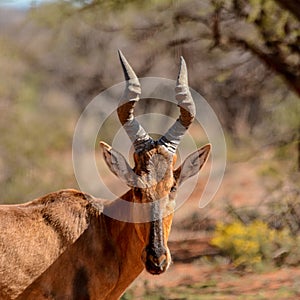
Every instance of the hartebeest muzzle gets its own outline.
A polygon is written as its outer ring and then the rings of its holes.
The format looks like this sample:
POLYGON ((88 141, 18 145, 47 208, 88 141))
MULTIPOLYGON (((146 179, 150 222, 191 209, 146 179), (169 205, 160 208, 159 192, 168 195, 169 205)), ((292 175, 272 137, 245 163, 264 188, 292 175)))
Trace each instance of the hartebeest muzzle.
POLYGON ((146 259, 145 264, 146 270, 150 273, 154 275, 158 275, 166 271, 170 263, 168 262, 167 255, 167 251, 164 247, 156 249, 148 248, 148 247, 145 249, 146 253, 146 259))

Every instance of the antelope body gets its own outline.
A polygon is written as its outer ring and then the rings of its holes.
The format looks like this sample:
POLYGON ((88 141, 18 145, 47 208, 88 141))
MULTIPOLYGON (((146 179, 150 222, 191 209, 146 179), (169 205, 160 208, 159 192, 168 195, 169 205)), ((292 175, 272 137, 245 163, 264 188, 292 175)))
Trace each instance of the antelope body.
POLYGON ((0 299, 38 299, 74 300, 119 299, 129 285, 145 269, 152 274, 160 274, 166 271, 170 264, 171 257, 167 242, 172 222, 176 189, 188 178, 196 174, 204 164, 210 151, 210 145, 205 146, 190 154, 179 168, 174 169, 176 158, 175 152, 182 136, 194 119, 195 107, 188 87, 186 66, 182 58, 176 88, 176 97, 180 111, 180 117, 159 141, 154 141, 136 120, 133 114, 134 106, 141 92, 139 80, 123 55, 119 53, 127 84, 118 109, 119 119, 131 140, 135 149, 134 158, 135 165, 132 169, 121 154, 103 142, 100 143, 108 168, 130 187, 129 191, 118 199, 110 203, 75 190, 64 190, 50 194, 26 204, 6 206, 0 207, 0 299), (140 211, 150 217, 144 222, 127 222, 109 217, 111 211, 115 211, 120 214, 134 215, 134 206, 128 205, 124 211, 120 211, 121 202, 132 204, 144 204, 146 208, 140 211))

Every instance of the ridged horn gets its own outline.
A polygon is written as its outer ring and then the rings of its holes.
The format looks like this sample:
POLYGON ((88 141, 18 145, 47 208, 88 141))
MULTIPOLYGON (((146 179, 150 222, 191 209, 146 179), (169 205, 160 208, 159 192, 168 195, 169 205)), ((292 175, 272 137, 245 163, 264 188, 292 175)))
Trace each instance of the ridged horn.
POLYGON ((134 117, 134 107, 136 102, 140 100, 141 88, 140 83, 135 73, 124 56, 119 49, 118 52, 124 75, 126 82, 126 86, 123 95, 120 100, 119 106, 117 110, 118 116, 121 123, 127 134, 131 140, 134 146, 136 152, 142 151, 148 148, 148 145, 152 143, 153 141, 146 131, 143 128, 134 117))
POLYGON ((178 146, 183 136, 193 121, 195 117, 196 113, 195 105, 189 90, 187 69, 185 61, 182 56, 180 59, 180 66, 175 90, 176 94, 176 99, 178 103, 180 110, 180 115, 179 117, 166 133, 165 135, 161 137, 158 143, 166 146, 171 153, 175 153, 178 146))

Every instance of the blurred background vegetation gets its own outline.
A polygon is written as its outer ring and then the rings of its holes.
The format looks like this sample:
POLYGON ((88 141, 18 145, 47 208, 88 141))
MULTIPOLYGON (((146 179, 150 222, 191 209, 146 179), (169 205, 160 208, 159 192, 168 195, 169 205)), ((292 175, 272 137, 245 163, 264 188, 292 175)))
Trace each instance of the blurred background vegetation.
MULTIPOLYGON (((188 63, 190 86, 202 94, 214 109, 221 122, 226 135, 228 150, 228 174, 240 163, 250 163, 255 166, 255 177, 264 191, 261 201, 268 202, 263 217, 259 216, 256 209, 238 211, 229 205, 226 212, 233 222, 243 222, 237 224, 250 224, 258 218, 269 226, 270 230, 288 228, 288 235, 297 235, 300 227, 299 195, 300 147, 300 5, 298 0, 204 0, 151 1, 135 0, 75 0, 63 1, 54 1, 38 4, 32 1, 30 8, 21 10, 0 6, 0 179, 1 201, 5 203, 23 202, 60 188, 77 187, 73 173, 71 156, 72 136, 77 119, 86 106, 97 94, 116 83, 124 81, 116 51, 119 47, 134 67, 139 77, 150 76, 176 78, 179 58, 182 54, 188 63)), ((169 114, 170 108, 158 102, 146 106, 141 101, 138 111, 165 111, 169 114)), ((218 226, 220 235, 227 228, 224 224, 218 226)), ((232 260, 242 259, 235 256, 232 260)))
MULTIPOLYGON (((300 167, 300 151, 299 140, 300 130, 299 105, 300 83, 300 59, 299 10, 295 9, 296 1, 253 0, 159 1, 128 1, 122 0, 100 1, 71 0, 67 1, 54 1, 36 4, 33 0, 28 10, 12 10, 1 6, 0 49, 0 63, 1 67, 0 90, 1 104, 0 185, 2 193, 2 201, 9 202, 29 200, 33 196, 61 187, 77 185, 71 172, 70 153, 72 133, 78 116, 93 97, 103 90, 123 80, 115 50, 121 48, 131 61, 140 77, 147 76, 175 78, 179 55, 185 56, 189 69, 190 85, 204 96, 214 109, 222 123, 228 140, 230 160, 245 159, 272 148, 276 157, 271 165, 267 163, 261 174, 268 175, 279 172, 285 180, 292 180, 300 167), (277 165, 277 161, 287 160, 277 165)), ((153 109, 147 106, 144 110, 153 109)))

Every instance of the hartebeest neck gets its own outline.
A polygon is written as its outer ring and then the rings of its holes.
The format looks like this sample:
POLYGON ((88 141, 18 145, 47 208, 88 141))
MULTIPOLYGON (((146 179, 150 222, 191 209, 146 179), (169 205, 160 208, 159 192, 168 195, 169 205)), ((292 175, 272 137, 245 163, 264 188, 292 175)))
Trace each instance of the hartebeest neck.
POLYGON ((118 239, 118 235, 123 234, 123 232, 126 228, 126 231, 130 231, 130 235, 136 234, 142 245, 145 246, 148 240, 151 224, 150 222, 141 223, 142 217, 137 215, 138 210, 136 210, 133 201, 132 203, 133 196, 133 192, 134 191, 130 190, 118 199, 114 200, 112 203, 105 206, 103 212, 106 217, 106 221, 112 225, 108 227, 112 230, 111 234, 113 239, 118 239), (131 222, 135 220, 137 222, 131 222))
POLYGON ((172 215, 163 218, 163 211, 161 201, 156 201, 147 203, 146 213, 150 214, 150 219, 148 215, 148 222, 139 222, 133 223, 116 220, 105 215, 119 212, 119 217, 124 213, 129 214, 130 218, 134 213, 134 206, 128 205, 124 205, 120 213, 120 209, 124 203, 128 203, 132 204, 131 200, 135 199, 133 194, 137 192, 130 190, 123 196, 104 208, 104 217, 108 226, 106 226, 110 231, 109 235, 114 242, 121 256, 124 257, 124 261, 128 260, 129 256, 131 261, 134 261, 136 266, 141 266, 141 271, 146 266, 147 271, 153 274, 159 274, 165 271, 169 265, 171 260, 170 253, 167 246, 167 241, 170 230, 172 219, 172 215))

